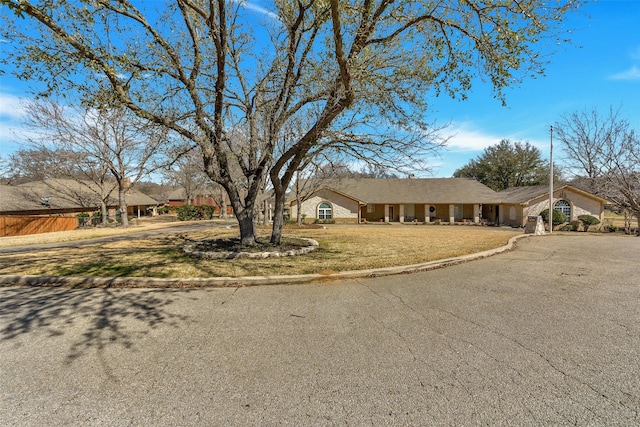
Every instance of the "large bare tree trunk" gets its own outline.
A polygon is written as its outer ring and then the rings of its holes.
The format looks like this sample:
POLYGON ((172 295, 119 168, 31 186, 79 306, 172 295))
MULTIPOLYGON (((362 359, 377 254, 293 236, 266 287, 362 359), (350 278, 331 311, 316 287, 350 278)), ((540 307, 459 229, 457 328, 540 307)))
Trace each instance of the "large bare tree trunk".
POLYGON ((625 234, 629 235, 630 233, 631 235, 631 212, 627 209, 625 207, 624 212, 624 226, 625 234))
POLYGON ((236 216, 238 221, 240 234, 240 240, 242 245, 251 246, 256 244, 255 227, 254 220, 253 222, 252 208, 246 208, 236 213, 236 216))
POLYGON ((108 223, 108 213, 107 206, 104 200, 101 200, 101 222, 103 226, 106 226, 108 223))
POLYGON ((121 224, 123 228, 127 228, 129 225, 128 219, 127 206, 125 196, 125 190, 120 188, 118 192, 119 196, 119 206, 121 214, 121 224))
POLYGON ((224 190, 221 189, 220 194, 221 194, 220 213, 220 217, 224 219, 228 218, 227 212, 227 208, 226 197, 224 190))
POLYGON ((272 230, 270 243, 274 245, 280 245, 282 237, 282 233, 284 222, 284 195, 277 191, 275 193, 275 203, 272 230))
POLYGON ((296 201, 297 211, 297 225, 300 226, 303 224, 302 219, 302 214, 301 210, 302 204, 299 196, 298 196, 296 201))

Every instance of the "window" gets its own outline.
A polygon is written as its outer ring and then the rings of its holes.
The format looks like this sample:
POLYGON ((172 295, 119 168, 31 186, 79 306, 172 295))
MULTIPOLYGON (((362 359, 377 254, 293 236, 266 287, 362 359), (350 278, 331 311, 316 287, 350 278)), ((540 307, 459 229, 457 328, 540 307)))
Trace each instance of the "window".
POLYGON ((571 207, 570 203, 564 200, 559 200, 561 201, 556 202, 554 206, 554 209, 563 213, 567 216, 567 218, 571 219, 571 207))
POLYGON ((375 204, 368 204, 367 207, 367 213, 375 213, 375 204))
POLYGON ((318 219, 332 219, 332 208, 330 204, 326 202, 324 202, 319 204, 318 209, 318 219))

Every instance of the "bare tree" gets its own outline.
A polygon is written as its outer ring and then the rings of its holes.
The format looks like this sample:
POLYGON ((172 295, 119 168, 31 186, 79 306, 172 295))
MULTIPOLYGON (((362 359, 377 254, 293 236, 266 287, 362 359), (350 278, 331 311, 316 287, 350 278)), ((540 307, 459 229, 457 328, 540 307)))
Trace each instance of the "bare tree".
POLYGON ((112 178, 107 165, 83 153, 56 146, 52 146, 47 138, 44 144, 41 140, 37 142, 32 141, 31 148, 19 150, 11 155, 11 159, 13 166, 13 183, 21 183, 33 181, 40 181, 45 185, 49 185, 53 191, 64 194, 72 200, 77 200, 80 205, 89 206, 86 201, 87 194, 94 194, 91 198, 99 200, 102 224, 107 225, 107 207, 111 199, 111 194, 116 187, 116 181, 112 178), (78 183, 84 191, 78 192, 76 188, 65 188, 59 184, 59 179, 71 179, 78 183))
POLYGON ((250 17, 242 2, 219 0, 179 0, 165 4, 161 15, 149 3, 103 0, 36 3, 28 0, 0 0, 9 10, 26 19, 7 19, 2 36, 11 44, 6 63, 16 64, 20 78, 43 80, 49 93, 77 94, 87 102, 95 101, 99 88, 107 82, 116 101, 140 117, 179 134, 201 148, 206 173, 226 189, 237 217, 242 244, 255 244, 254 216, 257 211, 256 201, 268 176, 276 196, 276 211, 271 243, 280 243, 285 194, 304 159, 330 147, 339 147, 356 157, 387 159, 417 157, 432 145, 426 113, 428 96, 441 93, 464 97, 476 75, 484 74, 493 85, 497 97, 504 100, 503 88, 543 71, 545 60, 537 51, 544 42, 564 42, 562 17, 581 0, 560 0, 552 4, 543 0, 473 2, 398 0, 369 0, 342 2, 335 0, 276 1, 265 6, 261 21, 250 17), (285 125, 298 116, 313 116, 307 128, 284 150, 275 150, 285 125), (236 144, 231 134, 241 129, 247 143, 236 144))
MULTIPOLYGON (((50 100, 28 102, 26 124, 32 128, 34 134, 28 138, 31 144, 41 150, 52 150, 56 148, 68 153, 73 153, 80 165, 77 169, 84 174, 83 178, 88 178, 100 188, 102 200, 110 194, 107 174, 114 180, 118 191, 118 198, 122 227, 128 227, 126 195, 135 182, 158 166, 154 161, 159 154, 159 147, 166 143, 166 131, 156 126, 150 126, 127 110, 120 108, 113 109, 109 108, 88 109, 75 107, 67 107, 50 100)), ((69 170, 69 176, 78 178, 79 174, 69 170)), ((106 217, 106 206, 103 202, 103 221, 106 217)))
POLYGON ((194 199, 198 194, 202 194, 210 180, 203 168, 202 157, 197 147, 187 151, 182 155, 178 157, 164 173, 171 184, 184 190, 185 194, 185 200, 187 204, 192 204, 194 199))
POLYGON ((554 126, 558 140, 562 142, 566 158, 567 170, 579 179, 585 189, 611 201, 627 215, 631 212, 638 220, 637 234, 640 235, 640 139, 635 130, 631 129, 629 122, 621 117, 620 110, 610 109, 606 115, 602 115, 596 110, 576 112, 564 116, 554 126))

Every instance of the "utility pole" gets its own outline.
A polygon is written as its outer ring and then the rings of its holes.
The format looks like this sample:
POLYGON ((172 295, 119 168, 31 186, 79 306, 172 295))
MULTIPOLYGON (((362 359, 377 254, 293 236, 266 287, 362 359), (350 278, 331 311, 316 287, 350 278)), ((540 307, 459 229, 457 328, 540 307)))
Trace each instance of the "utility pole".
POLYGON ((552 234, 553 224, 553 202, 554 180, 553 157, 553 126, 550 126, 550 173, 549 182, 550 180, 549 189, 549 208, 548 213, 549 233, 552 234))

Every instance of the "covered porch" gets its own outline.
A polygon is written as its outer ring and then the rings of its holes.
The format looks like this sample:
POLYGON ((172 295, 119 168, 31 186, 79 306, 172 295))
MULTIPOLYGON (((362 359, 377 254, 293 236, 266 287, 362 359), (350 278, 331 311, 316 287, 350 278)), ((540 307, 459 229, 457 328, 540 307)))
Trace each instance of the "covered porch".
POLYGON ((454 203, 446 204, 432 204, 428 203, 412 204, 368 204, 361 207, 361 222, 379 222, 390 223, 394 222, 403 223, 473 223, 478 224, 484 221, 495 222, 499 214, 499 205, 473 204, 458 204, 454 203))

